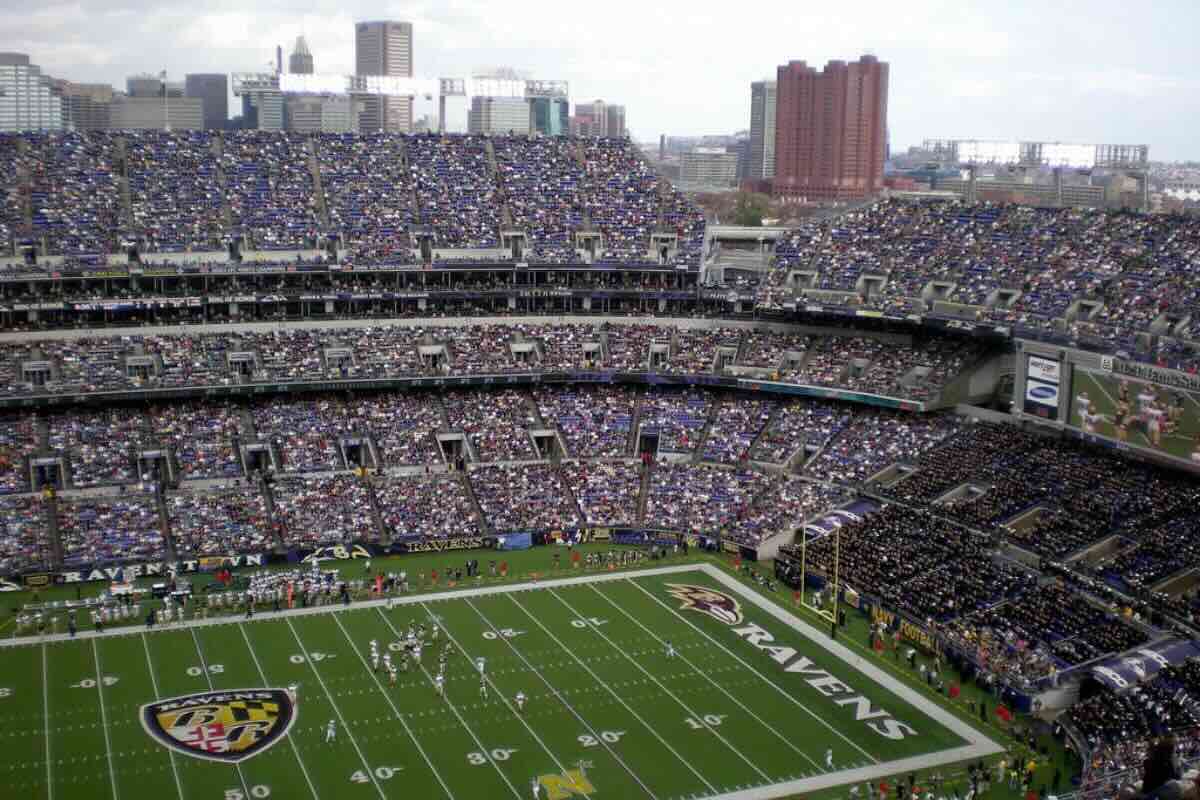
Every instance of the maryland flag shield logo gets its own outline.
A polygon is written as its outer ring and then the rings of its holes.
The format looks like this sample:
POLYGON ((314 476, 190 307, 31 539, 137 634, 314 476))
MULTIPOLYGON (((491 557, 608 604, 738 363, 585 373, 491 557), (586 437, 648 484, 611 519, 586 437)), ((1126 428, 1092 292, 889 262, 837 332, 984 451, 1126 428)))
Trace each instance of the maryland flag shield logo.
POLYGON ((176 752, 202 759, 237 764, 263 752, 284 737, 295 722, 298 710, 286 689, 262 688, 203 692, 164 699, 144 705, 140 709, 141 722, 147 733, 162 745, 176 752))
POLYGON ((722 592, 702 586, 678 584, 666 584, 670 594, 681 602, 681 609, 698 611, 704 613, 729 626, 740 624, 744 619, 739 602, 733 597, 722 592))

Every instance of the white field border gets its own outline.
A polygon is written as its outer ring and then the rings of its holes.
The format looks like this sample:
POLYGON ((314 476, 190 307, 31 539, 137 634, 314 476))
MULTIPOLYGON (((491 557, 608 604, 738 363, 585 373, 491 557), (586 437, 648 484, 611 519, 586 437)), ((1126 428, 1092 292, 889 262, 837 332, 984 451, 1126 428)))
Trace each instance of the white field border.
MULTIPOLYGON (((758 787, 712 795, 705 800, 765 800, 812 792, 985 757, 1005 752, 1004 746, 842 644, 746 586, 717 567, 707 563, 692 563, 655 568, 553 578, 446 592, 405 595, 382 599, 284 610, 257 614, 256 619, 288 619, 376 607, 414 605, 536 590, 629 580, 644 577, 698 573, 706 575, 747 603, 784 625, 965 740, 967 744, 945 750, 758 787)), ((148 631, 142 626, 79 632, 74 639, 151 635, 157 632, 222 625, 242 625, 247 621, 236 615, 196 620, 156 627, 148 631)), ((0 640, 0 652, 7 647, 35 646, 72 640, 69 634, 51 634, 42 636, 0 640)))

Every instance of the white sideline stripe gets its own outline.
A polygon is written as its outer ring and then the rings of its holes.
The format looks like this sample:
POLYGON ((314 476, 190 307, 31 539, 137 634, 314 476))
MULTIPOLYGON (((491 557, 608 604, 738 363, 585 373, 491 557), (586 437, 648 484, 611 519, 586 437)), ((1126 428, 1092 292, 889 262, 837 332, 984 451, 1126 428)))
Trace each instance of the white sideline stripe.
POLYGON ((46 647, 44 642, 41 647, 43 688, 44 722, 44 732, 46 755, 47 799, 53 800, 53 783, 51 771, 51 746, 49 720, 48 689, 48 673, 46 647))
MULTIPOLYGON (((158 686, 154 666, 144 632, 141 637, 149 674, 151 680, 152 688, 156 700, 160 700, 161 696, 158 686)), ((173 750, 169 749, 167 750, 178 794, 181 800, 185 797, 180 779, 173 750)))
POLYGON ((587 629, 591 630, 606 642, 642 673, 652 680, 663 692, 674 700, 689 715, 706 729, 727 748, 756 772, 766 783, 772 783, 772 778, 755 764, 722 735, 716 728, 704 721, 703 716, 688 705, 622 648, 608 638, 601 630, 562 598, 553 588, 548 592, 576 617, 584 620, 587 629))
POLYGON ((312 661, 308 656, 309 651, 300 638, 290 619, 286 623, 310 668, 326 695, 346 734, 364 766, 371 781, 377 790, 381 798, 387 799, 385 794, 375 776, 374 770, 368 762, 354 737, 351 729, 346 723, 344 718, 319 672, 312 661))
MULTIPOLYGON (((750 716, 793 751, 805 759, 816 768, 820 769, 819 763, 807 753, 800 749, 774 726, 770 725, 711 677, 708 673, 702 670, 680 653, 675 656, 679 658, 694 672, 706 680, 737 705, 750 716)), ((591 585, 592 591, 604 598, 619 612, 661 644, 665 644, 664 640, 643 624, 610 597, 591 585)))
POLYGON ((109 733, 106 710, 103 693, 103 677, 97 643, 93 639, 92 646, 96 669, 96 679, 99 698, 107 759, 111 786, 114 800, 118 800, 119 796, 112 757, 112 751, 109 733))
MULTIPOLYGON (((196 629, 192 628, 190 632, 199 660, 200 658, 202 673, 204 675, 210 691, 215 691, 215 687, 208 666, 196 629)), ((248 798, 250 795, 250 786, 246 780, 240 763, 234 765, 243 790, 248 798)))
MULTIPOLYGON (((657 800, 657 796, 650 788, 615 751, 610 743, 606 742, 596 729, 568 702, 561 692, 550 683, 542 671, 535 668, 507 637, 499 636, 533 674, 537 675, 550 691, 635 781, 652 800, 657 800)), ((612 689, 605 684, 581 661, 572 653, 563 648, 573 658, 579 663, 611 694, 644 726, 656 737, 658 736, 612 689)), ((467 603, 476 613, 488 628, 494 632, 499 632, 494 624, 468 599, 467 603)), ((553 639, 552 635, 534 618, 510 596, 515 604, 553 639)), ((711 785, 697 774, 698 778, 712 789, 711 785)), ((671 752, 679 758, 672 748, 671 752)), ((563 646, 555 640, 559 647, 563 646)))
MULTIPOLYGON (((500 777, 517 799, 521 800, 521 795, 501 768, 496 760, 491 756, 491 748, 486 747, 466 721, 456 707, 449 699, 444 687, 439 697, 446 704, 462 726, 468 733, 485 758, 494 768, 500 777)), ((380 609, 376 609, 388 628, 397 638, 401 638, 398 632, 380 609)), ((418 660, 417 665, 429 682, 432 688, 435 684, 434 679, 422 662, 418 660)), ((338 618, 334 616, 352 648, 356 647, 338 618)), ((384 691, 381 682, 373 674, 376 684, 384 691)), ((364 668, 368 668, 365 659, 363 661, 364 668)), ((389 705, 392 699, 388 695, 389 705)), ((360 652, 360 660, 363 658, 360 652)))
MULTIPOLYGON (((567 774, 566 767, 550 749, 519 712, 514 709, 504 694, 485 670, 483 674, 485 680, 497 694, 508 709, 514 716, 527 730, 554 762, 565 778, 567 774)), ((423 604, 422 608, 430 618, 433 624, 442 628, 450 642, 456 647, 469 662, 474 663, 470 655, 450 632, 448 625, 438 622, 435 616, 427 605, 423 604)), ((381 610, 380 612, 395 635, 399 636, 399 633, 381 610)), ((476 740, 482 750, 482 744, 476 740)), ((490 759, 490 754, 486 754, 490 759)))
MULTIPOLYGON (((586 574, 573 577, 541 580, 422 594, 391 597, 393 606, 413 605, 428 601, 489 596, 549 586, 569 586, 597 582, 625 580, 628 575, 653 576, 695 571, 705 565, 692 563, 647 569, 632 573, 623 571, 597 574, 586 574)), ((0 639, 0 650, 9 647, 34 646, 41 642, 50 643, 97 638, 136 635, 143 629, 136 626, 109 627, 102 631, 79 631, 73 638, 67 633, 0 639)), ((374 600, 357 601, 348 606, 330 604, 306 608, 282 609, 278 612, 256 612, 256 619, 281 619, 319 615, 378 606, 386 607, 388 597, 374 600)), ((187 629, 241 623, 236 615, 231 615, 173 623, 144 631, 149 635, 187 629)))
MULTIPOLYGON (((860 753, 874 763, 879 763, 879 759, 870 753, 843 733, 785 689, 777 684, 767 676, 705 632, 667 604, 634 581, 629 579, 630 583, 671 613, 678 619, 703 636, 710 642, 734 659, 753 674, 760 678, 793 704, 819 722, 828 730, 849 744, 860 753)), ((850 659, 845 659, 848 665, 850 659)))
MULTIPOLYGON (((597 685, 602 686, 624 708, 657 740, 704 785, 712 792, 717 792, 716 787, 709 781, 667 741, 661 736, 659 732, 631 707, 625 701, 613 688, 591 669, 592 668, 547 628, 518 601, 515 596, 508 597, 530 620, 534 622, 556 646, 566 653, 590 675, 597 685)), ((615 753, 605 740, 589 725, 589 731, 611 752, 615 753)))
MULTIPOLYGON (((305 780, 315 800, 319 800, 319 796, 308 772, 305 764, 299 753, 298 748, 290 732, 287 738, 305 780)), ((265 687, 271 685, 261 665, 244 626, 239 623, 238 628, 247 646, 248 650, 265 687)), ((293 715, 298 719, 298 702, 293 698, 293 715)))
MULTIPOLYGON (((365 671, 370 675, 376 686, 383 695, 385 699, 418 751, 445 792, 448 798, 454 799, 451 791, 419 742, 408 724, 399 711, 391 697, 382 686, 374 672, 369 666, 337 616, 333 618, 349 644, 351 649, 358 657, 365 671)), ((307 650, 301 649, 303 653, 307 654, 307 650)))

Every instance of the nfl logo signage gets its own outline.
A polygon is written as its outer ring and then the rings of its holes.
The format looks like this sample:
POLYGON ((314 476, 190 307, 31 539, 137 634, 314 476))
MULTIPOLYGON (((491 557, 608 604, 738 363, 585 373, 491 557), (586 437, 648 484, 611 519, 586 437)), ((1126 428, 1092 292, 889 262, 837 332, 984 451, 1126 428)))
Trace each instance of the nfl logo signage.
POLYGON ((286 689, 267 688, 203 692, 160 700, 140 707, 141 723, 148 734, 160 744, 178 753, 201 759, 237 764, 263 752, 282 739, 290 730, 296 719, 296 706, 286 689))

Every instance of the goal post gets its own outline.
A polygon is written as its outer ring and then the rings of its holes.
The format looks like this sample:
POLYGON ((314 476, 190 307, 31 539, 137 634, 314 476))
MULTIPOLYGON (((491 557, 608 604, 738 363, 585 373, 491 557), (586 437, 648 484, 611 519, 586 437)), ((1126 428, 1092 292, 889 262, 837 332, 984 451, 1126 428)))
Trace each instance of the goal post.
POLYGON ((800 604, 836 627, 839 608, 839 593, 836 588, 840 585, 840 527, 835 527, 829 535, 834 536, 834 554, 832 574, 824 573, 826 588, 832 589, 831 603, 828 608, 824 602, 819 606, 811 602, 807 586, 808 567, 807 556, 807 547, 809 535, 806 524, 800 527, 801 547, 800 604))

